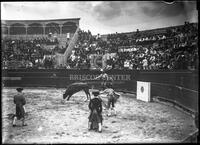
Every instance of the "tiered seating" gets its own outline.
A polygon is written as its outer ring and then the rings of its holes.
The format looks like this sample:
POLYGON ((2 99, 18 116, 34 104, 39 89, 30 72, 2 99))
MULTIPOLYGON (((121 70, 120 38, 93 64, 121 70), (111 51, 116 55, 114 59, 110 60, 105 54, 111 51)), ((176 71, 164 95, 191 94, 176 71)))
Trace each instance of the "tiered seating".
MULTIPOLYGON (((44 56, 47 55, 51 55, 55 53, 55 51, 50 49, 43 49, 42 46, 45 40, 43 39, 27 40, 13 40, 7 39, 9 40, 3 40, 2 45, 3 51, 2 52, 3 59, 6 63, 3 64, 13 64, 9 62, 17 62, 21 61, 21 63, 19 67, 26 67, 24 68, 31 67, 42 67, 42 66, 44 62, 44 56)), ((4 67, 14 67, 9 65, 7 66, 4 67)), ((14 66, 15 67, 18 65, 14 66)))
MULTIPOLYGON (((68 64, 67 68, 90 68, 91 54, 101 55, 115 53, 112 57, 107 58, 107 65, 113 69, 137 69, 139 70, 144 69, 148 70, 157 69, 197 69, 198 63, 198 49, 197 45, 198 39, 198 31, 197 24, 191 23, 186 22, 184 25, 175 27, 164 28, 160 31, 155 30, 141 31, 137 30, 137 32, 129 33, 124 33, 108 34, 106 40, 101 39, 100 35, 93 36, 89 30, 87 32, 85 31, 79 30, 78 35, 78 41, 75 46, 72 52, 71 56, 69 56, 67 60, 68 64)), ((47 38, 37 38, 39 39, 27 40, 11 40, 7 39, 3 40, 2 46, 3 52, 3 61, 28 61, 29 65, 25 65, 22 67, 48 67, 52 68, 54 64, 54 61, 52 56, 47 59, 44 58, 45 55, 53 55, 57 52, 64 53, 66 48, 60 48, 57 40, 55 38, 54 40, 47 38), (49 45, 55 44, 55 47, 52 49, 44 49, 43 45, 49 45), (44 63, 44 60, 47 60, 47 63, 44 63)))
POLYGON ((163 29, 162 33, 149 33, 149 31, 138 31, 129 36, 124 33, 120 34, 119 33, 113 34, 109 34, 107 37, 107 41, 104 41, 99 38, 97 39, 91 36, 90 32, 80 32, 80 39, 74 51, 69 59, 70 65, 71 68, 75 67, 79 67, 79 61, 77 60, 81 60, 80 62, 89 62, 88 57, 92 54, 105 54, 106 49, 110 53, 116 53, 116 56, 111 58, 107 60, 107 64, 114 69, 139 69, 137 70, 146 69, 193 69, 197 68, 197 61, 198 57, 197 48, 197 39, 198 37, 196 24, 186 22, 183 26, 174 27, 168 28, 163 29))

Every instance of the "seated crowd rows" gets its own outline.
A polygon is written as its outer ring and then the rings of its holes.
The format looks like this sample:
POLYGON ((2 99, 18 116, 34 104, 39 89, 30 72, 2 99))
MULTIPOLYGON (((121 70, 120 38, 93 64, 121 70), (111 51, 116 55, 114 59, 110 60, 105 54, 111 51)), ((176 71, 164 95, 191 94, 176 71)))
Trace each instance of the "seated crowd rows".
MULTIPOLYGON (((91 67, 91 59, 92 55, 98 55, 115 54, 107 57, 107 67, 114 69, 139 69, 137 70, 146 69, 197 69, 198 63, 198 29, 196 24, 187 22, 184 25, 180 26, 163 29, 164 31, 158 33, 138 30, 134 33, 127 34, 123 33, 108 34, 106 40, 102 39, 100 35, 93 36, 89 30, 87 31, 79 30, 78 35, 78 39, 72 53, 67 60, 68 65, 67 68, 83 68, 87 69, 91 67)), ((56 52, 60 52, 64 53, 65 49, 60 49, 57 44, 54 49, 50 49, 46 50, 42 46, 46 39, 36 39, 31 41, 17 40, 4 40, 2 45, 3 45, 3 62, 14 60, 19 61, 28 61, 28 65, 24 67, 48 68, 53 68, 55 63, 55 57, 53 57, 56 52)))
POLYGON ((167 28, 164 33, 154 34, 148 33, 147 32, 145 36, 145 31, 141 32, 137 30, 137 32, 133 34, 128 36, 122 33, 110 34, 107 36, 107 40, 103 41, 99 35, 95 37, 89 32, 80 31, 80 38, 74 50, 75 50, 69 58, 68 60, 69 64, 69 68, 79 68, 87 66, 90 66, 90 58, 91 54, 102 55, 109 53, 114 53, 116 54, 112 57, 107 58, 107 64, 109 68, 116 69, 139 69, 137 70, 146 69, 196 69, 198 64, 198 48, 197 44, 198 40, 197 26, 195 24, 186 22, 183 26, 171 28, 167 28))
POLYGON ((2 40, 2 52, 3 66, 7 67, 8 66, 14 66, 12 65, 8 65, 14 63, 20 65, 16 65, 16 67, 27 68, 31 67, 30 68, 34 67, 35 68, 50 67, 50 65, 49 64, 52 64, 51 67, 52 68, 54 64, 53 65, 54 60, 52 56, 57 52, 64 52, 66 48, 59 48, 57 39, 53 39, 42 37, 41 38, 37 38, 29 40, 10 39, 6 39, 2 40), (45 46, 52 46, 51 49, 45 49, 45 46), (50 61, 52 61, 52 63, 48 63, 50 61), (44 64, 48 64, 48 65, 44 65, 44 64))

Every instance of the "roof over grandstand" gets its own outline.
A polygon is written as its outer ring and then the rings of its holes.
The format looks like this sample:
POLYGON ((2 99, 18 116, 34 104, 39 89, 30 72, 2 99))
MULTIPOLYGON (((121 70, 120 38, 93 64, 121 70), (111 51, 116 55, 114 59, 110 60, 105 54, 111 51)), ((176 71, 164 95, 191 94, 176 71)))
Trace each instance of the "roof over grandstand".
POLYGON ((80 28, 83 30, 90 30, 94 34, 106 34, 118 32, 118 33, 125 32, 132 32, 138 30, 146 30, 167 27, 181 25, 186 21, 193 22, 198 22, 198 14, 196 1, 177 1, 171 4, 167 4, 162 1, 91 1, 62 2, 60 1, 48 2, 42 1, 44 2, 1 2, 1 19, 6 20, 35 21, 50 21, 68 19, 80 18, 80 28))
POLYGON ((79 24, 79 22, 80 18, 71 18, 67 19, 53 19, 39 20, 4 20, 0 21, 2 22, 2 25, 10 25, 16 23, 46 23, 53 22, 54 24, 54 22, 58 23, 71 22, 79 24))
POLYGON ((14 22, 12 21, 17 22, 40 22, 53 21, 65 21, 76 20, 80 20, 80 18, 70 18, 66 19, 52 19, 38 20, 2 20, 3 23, 4 21, 7 22, 14 22))

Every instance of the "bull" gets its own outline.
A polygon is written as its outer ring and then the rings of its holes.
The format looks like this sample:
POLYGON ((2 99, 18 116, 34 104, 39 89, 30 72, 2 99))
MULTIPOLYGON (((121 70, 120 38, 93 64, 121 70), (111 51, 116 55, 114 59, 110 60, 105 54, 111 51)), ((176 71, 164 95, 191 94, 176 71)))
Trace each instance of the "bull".
POLYGON ((87 83, 79 82, 77 83, 73 83, 68 86, 64 94, 63 95, 63 99, 64 101, 67 97, 67 102, 71 97, 72 95, 78 92, 83 90, 85 93, 87 97, 88 98, 84 101, 87 101, 88 99, 90 100, 91 98, 89 90, 90 88, 88 84, 87 83))

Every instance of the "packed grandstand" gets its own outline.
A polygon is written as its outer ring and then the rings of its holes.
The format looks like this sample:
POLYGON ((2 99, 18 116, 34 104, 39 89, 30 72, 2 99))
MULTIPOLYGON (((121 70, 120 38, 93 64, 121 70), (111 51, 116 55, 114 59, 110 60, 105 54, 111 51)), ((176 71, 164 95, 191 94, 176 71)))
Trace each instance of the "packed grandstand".
POLYGON ((97 69, 102 67, 106 67, 110 69, 125 69, 146 70, 169 69, 189 69, 191 70, 198 69, 198 28, 197 23, 192 23, 186 22, 182 25, 143 31, 138 30, 134 32, 118 33, 102 35, 93 35, 90 31, 86 31, 79 29, 79 26, 73 27, 73 31, 71 31, 71 27, 57 27, 52 25, 45 29, 44 35, 37 35, 43 32, 42 28, 38 25, 35 24, 34 29, 30 29, 25 30, 20 26, 10 27, 9 31, 3 31, 2 44, 2 59, 4 69, 11 68, 35 68, 40 69, 49 68, 53 69, 54 68, 59 69, 63 68, 74 69, 97 69), (67 50, 70 50, 70 55, 68 55, 65 63, 61 64, 57 63, 57 56, 65 54, 67 50), (73 35, 78 35, 76 40, 73 35), (21 37, 19 36, 33 36, 31 37, 21 37), (24 30, 26 34, 21 34, 24 30), (58 36, 62 33, 62 38, 58 36), (94 65, 94 63, 98 63, 98 65, 94 65), (73 42, 73 45, 69 44, 73 42), (100 59, 94 59, 98 57, 100 59))

